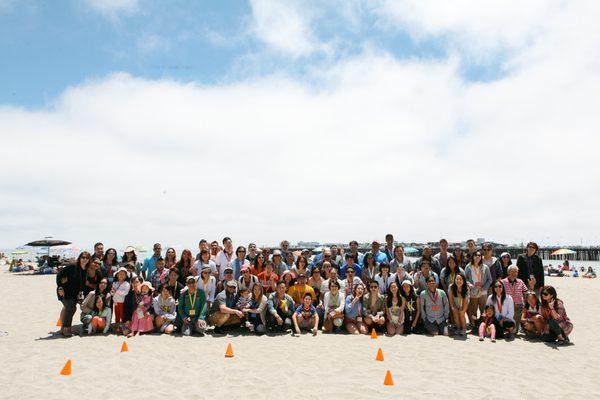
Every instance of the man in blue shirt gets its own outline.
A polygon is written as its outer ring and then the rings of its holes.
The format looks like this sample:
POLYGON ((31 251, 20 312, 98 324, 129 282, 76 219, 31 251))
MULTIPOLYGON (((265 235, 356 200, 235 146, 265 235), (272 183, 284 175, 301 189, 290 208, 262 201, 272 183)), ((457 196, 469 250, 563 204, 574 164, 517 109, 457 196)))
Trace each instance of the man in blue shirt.
POLYGON ((146 258, 141 269, 142 274, 145 280, 148 280, 152 274, 153 271, 156 270, 156 263, 157 259, 161 257, 161 243, 155 243, 153 247, 153 254, 150 258, 146 258))
POLYGON ((376 240, 375 239, 372 243, 372 248, 371 253, 373 256, 374 260, 376 264, 380 264, 384 262, 387 262, 387 257, 385 253, 381 252, 380 251, 380 243, 376 240))
POLYGON ((355 255, 352 253, 347 253, 346 252, 345 257, 346 262, 345 263, 341 268, 339 272, 339 274, 341 279, 345 279, 346 277, 346 271, 348 267, 352 267, 355 271, 355 276, 362 276, 362 269, 359 265, 355 263, 355 255))

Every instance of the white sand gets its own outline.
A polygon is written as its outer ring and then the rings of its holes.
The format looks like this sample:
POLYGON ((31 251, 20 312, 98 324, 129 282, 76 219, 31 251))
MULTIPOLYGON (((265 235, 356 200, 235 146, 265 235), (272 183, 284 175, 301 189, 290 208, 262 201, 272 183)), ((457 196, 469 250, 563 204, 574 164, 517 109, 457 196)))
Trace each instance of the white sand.
MULTIPOLYGON (((86 337, 56 338, 52 336, 61 306, 54 294, 54 276, 20 276, 1 271, 0 275, 1 303, 0 331, 7 331, 9 336, 0 337, 0 398, 53 399, 79 397, 91 399, 213 398, 245 399, 251 396, 256 399, 369 398, 459 398, 466 399, 489 398, 600 398, 600 385, 597 372, 600 353, 600 342, 593 334, 600 329, 600 281, 569 278, 551 278, 547 281, 556 287, 575 326, 571 339, 574 345, 558 348, 517 339, 513 342, 481 343, 472 335, 465 341, 444 337, 432 337, 417 335, 372 340, 367 336, 338 335, 259 337, 250 336, 204 337, 189 337, 149 335, 128 340, 129 352, 119 353, 124 337, 115 335, 86 337), (68 357, 73 360, 73 374, 67 377, 58 374, 68 357), (395 387, 383 387, 385 371, 392 371, 395 387), (228 342, 234 346, 235 358, 226 360, 224 354, 228 342), (385 362, 375 362, 377 347, 383 348, 385 362)), ((74 322, 80 321, 77 313, 74 322)))

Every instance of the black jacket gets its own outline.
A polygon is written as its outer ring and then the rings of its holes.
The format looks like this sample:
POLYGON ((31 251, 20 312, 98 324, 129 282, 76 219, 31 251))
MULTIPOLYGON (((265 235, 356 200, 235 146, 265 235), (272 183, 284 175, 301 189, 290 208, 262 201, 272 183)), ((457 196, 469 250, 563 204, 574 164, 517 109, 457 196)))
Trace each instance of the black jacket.
POLYGON ((533 275, 536 281, 535 287, 530 289, 538 290, 540 288, 544 285, 544 273, 543 264, 541 258, 535 253, 531 258, 531 270, 530 272, 526 260, 527 254, 522 254, 518 256, 516 264, 519 270, 518 274, 518 278, 521 279, 529 288, 529 282, 530 274, 534 274, 533 275))
POLYGON ((59 271, 56 277, 57 288, 62 286, 64 293, 64 299, 76 300, 79 293, 82 289, 86 271, 77 265, 75 264, 70 264, 59 271), (62 282, 64 278, 67 281, 62 282))

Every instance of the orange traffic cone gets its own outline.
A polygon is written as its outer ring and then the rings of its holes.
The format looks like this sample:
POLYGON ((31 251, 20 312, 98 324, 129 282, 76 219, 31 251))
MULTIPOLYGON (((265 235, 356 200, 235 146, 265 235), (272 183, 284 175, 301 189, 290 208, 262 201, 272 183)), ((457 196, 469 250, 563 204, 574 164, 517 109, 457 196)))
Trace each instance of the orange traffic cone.
POLYGON ((127 352, 128 350, 128 346, 126 342, 124 341, 121 348, 120 352, 122 353, 123 352, 127 352))
POLYGON ((60 316, 56 323, 56 327, 60 327, 58 328, 62 327, 62 324, 60 316))
POLYGON ((66 376, 71 375, 71 361, 69 358, 60 372, 61 375, 65 375, 66 376))
POLYGON ((376 361, 384 361, 384 358, 383 353, 381 349, 382 348, 379 348, 376 356, 376 361))
POLYGON ((377 333, 374 328, 372 328, 371 335, 371 339, 377 339, 378 337, 377 333))
POLYGON ((386 375, 384 381, 384 385, 387 386, 393 386, 394 384, 391 374, 390 370, 387 370, 386 375))
POLYGON ((226 358, 230 358, 234 357, 233 349, 231 344, 228 344, 228 346, 225 355, 226 358))

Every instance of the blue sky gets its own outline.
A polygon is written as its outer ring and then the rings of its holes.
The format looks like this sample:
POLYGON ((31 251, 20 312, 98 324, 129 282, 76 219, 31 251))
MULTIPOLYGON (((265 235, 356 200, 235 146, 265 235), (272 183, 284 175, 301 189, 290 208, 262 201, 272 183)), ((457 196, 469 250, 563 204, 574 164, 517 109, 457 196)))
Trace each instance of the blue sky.
MULTIPOLYGON (((312 33, 318 41, 334 43, 328 52, 316 52, 295 57, 269 49, 268 45, 252 34, 253 18, 251 5, 243 1, 150 1, 136 2, 135 10, 99 11, 84 1, 61 0, 56 2, 30 1, 20 4, 8 2, 0 10, 0 88, 0 103, 32 108, 49 105, 66 87, 106 76, 111 73, 122 72, 149 79, 167 79, 204 84, 234 81, 249 77, 280 73, 298 77, 304 76, 307 69, 361 53, 366 46, 389 53, 401 59, 447 57, 446 38, 412 38, 402 26, 392 29, 383 25, 363 6, 360 21, 352 23, 339 13, 338 2, 323 5, 311 19, 312 33)), ((465 79, 470 81, 495 79, 502 71, 497 58, 484 60, 461 59, 460 70, 465 79)))
POLYGON ((10 248, 47 235, 74 241, 82 249, 99 240, 115 248, 157 242, 194 248, 198 240, 231 236, 235 243, 275 244, 283 240, 367 242, 391 232, 400 241, 430 241, 444 237, 452 241, 483 237, 502 243, 599 244, 597 201, 600 191, 600 163, 596 163, 600 117, 596 104, 600 86, 598 23, 600 3, 583 0, 506 0, 441 2, 432 0, 326 0, 173 1, 131 0, 30 1, 0 0, 0 131, 3 154, 0 158, 0 248, 10 248))

